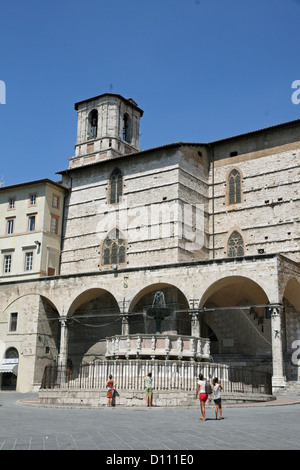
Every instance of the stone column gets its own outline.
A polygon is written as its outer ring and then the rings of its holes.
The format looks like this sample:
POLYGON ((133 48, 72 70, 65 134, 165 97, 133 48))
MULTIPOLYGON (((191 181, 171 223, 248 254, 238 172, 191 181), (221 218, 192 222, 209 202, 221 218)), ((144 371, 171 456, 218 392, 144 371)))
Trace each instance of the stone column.
POLYGON ((58 360, 58 365, 66 366, 67 364, 68 352, 68 326, 69 320, 67 317, 63 317, 59 319, 61 327, 60 340, 60 348, 58 360))
POLYGON ((119 302, 120 314, 120 315, 122 318, 122 325, 121 334, 124 336, 128 336, 129 334, 129 328, 128 313, 129 301, 126 301, 126 299, 124 297, 123 300, 119 302))
POLYGON ((200 315, 199 308, 199 299, 191 299, 189 301, 189 305, 190 311, 189 313, 191 317, 191 336, 195 337, 200 338, 200 324, 199 313, 200 315))
POLYGON ((272 387, 276 392, 276 389, 284 387, 286 382, 284 374, 283 350, 282 343, 281 316, 282 307, 278 305, 274 306, 270 305, 271 311, 271 328, 272 348, 273 370, 272 383, 272 387))

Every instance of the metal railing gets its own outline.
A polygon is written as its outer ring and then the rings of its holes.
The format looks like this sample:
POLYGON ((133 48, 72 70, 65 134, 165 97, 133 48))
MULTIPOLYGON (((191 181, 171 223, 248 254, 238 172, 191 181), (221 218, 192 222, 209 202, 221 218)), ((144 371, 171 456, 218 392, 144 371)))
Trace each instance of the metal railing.
POLYGON ((181 361, 139 360, 106 360, 80 365, 75 372, 68 367, 57 365, 49 365, 45 367, 41 388, 46 389, 56 388, 65 389, 104 389, 110 373, 117 384, 117 390, 144 390, 144 377, 148 372, 152 371, 152 384, 154 390, 172 390, 195 391, 199 374, 203 374, 205 378, 211 381, 215 376, 220 379, 225 393, 247 393, 272 394, 271 374, 266 372, 238 367, 232 367, 221 364, 181 361))

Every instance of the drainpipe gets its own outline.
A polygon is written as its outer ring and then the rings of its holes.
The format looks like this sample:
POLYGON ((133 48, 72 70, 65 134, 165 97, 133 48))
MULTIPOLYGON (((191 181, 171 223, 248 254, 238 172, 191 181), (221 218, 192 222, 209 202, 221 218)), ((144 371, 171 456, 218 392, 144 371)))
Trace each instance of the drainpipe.
POLYGON ((213 247, 213 260, 215 257, 215 224, 214 205, 214 148, 210 143, 209 145, 210 153, 210 157, 212 168, 212 227, 213 247))

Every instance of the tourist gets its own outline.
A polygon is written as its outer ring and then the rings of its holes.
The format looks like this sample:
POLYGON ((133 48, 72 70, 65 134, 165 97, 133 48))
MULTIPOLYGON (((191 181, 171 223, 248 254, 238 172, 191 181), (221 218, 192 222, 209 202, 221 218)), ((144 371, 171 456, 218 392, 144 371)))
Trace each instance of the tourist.
POLYGON ((200 401, 201 415, 200 421, 201 420, 205 421, 205 404, 208 398, 208 394, 211 394, 211 387, 208 382, 204 379, 203 374, 199 373, 199 379, 197 384, 196 395, 196 400, 199 396, 200 401))
POLYGON ((115 392, 115 390, 116 382, 112 380, 113 378, 111 374, 109 375, 109 379, 106 384, 107 392, 108 403, 108 407, 111 407, 112 405, 113 399, 115 392))
POLYGON ((143 377, 144 381, 145 392, 146 394, 146 399, 147 407, 151 407, 152 405, 152 374, 150 371, 148 374, 143 377))
MULTIPOLYGON (((215 411, 216 415, 216 419, 218 420, 222 419, 222 412, 221 395, 221 391, 223 388, 221 384, 221 380, 220 382, 216 376, 213 380, 213 396, 214 402, 216 406, 216 410, 215 411), (219 414, 219 419, 218 417, 219 414)), ((210 400, 212 399, 211 397, 210 400)))

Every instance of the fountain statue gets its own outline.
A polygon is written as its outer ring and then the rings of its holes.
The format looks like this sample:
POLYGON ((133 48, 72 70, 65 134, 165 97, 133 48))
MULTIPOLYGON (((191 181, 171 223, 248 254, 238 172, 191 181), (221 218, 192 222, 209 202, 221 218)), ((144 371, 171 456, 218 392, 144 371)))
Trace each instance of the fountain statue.
POLYGON ((168 308, 167 308, 164 296, 164 293, 160 291, 157 291, 154 296, 153 302, 151 307, 146 310, 146 313, 149 317, 154 319, 156 324, 156 334, 161 334, 161 328, 162 320, 163 320, 168 317, 173 313, 172 309, 168 308))

